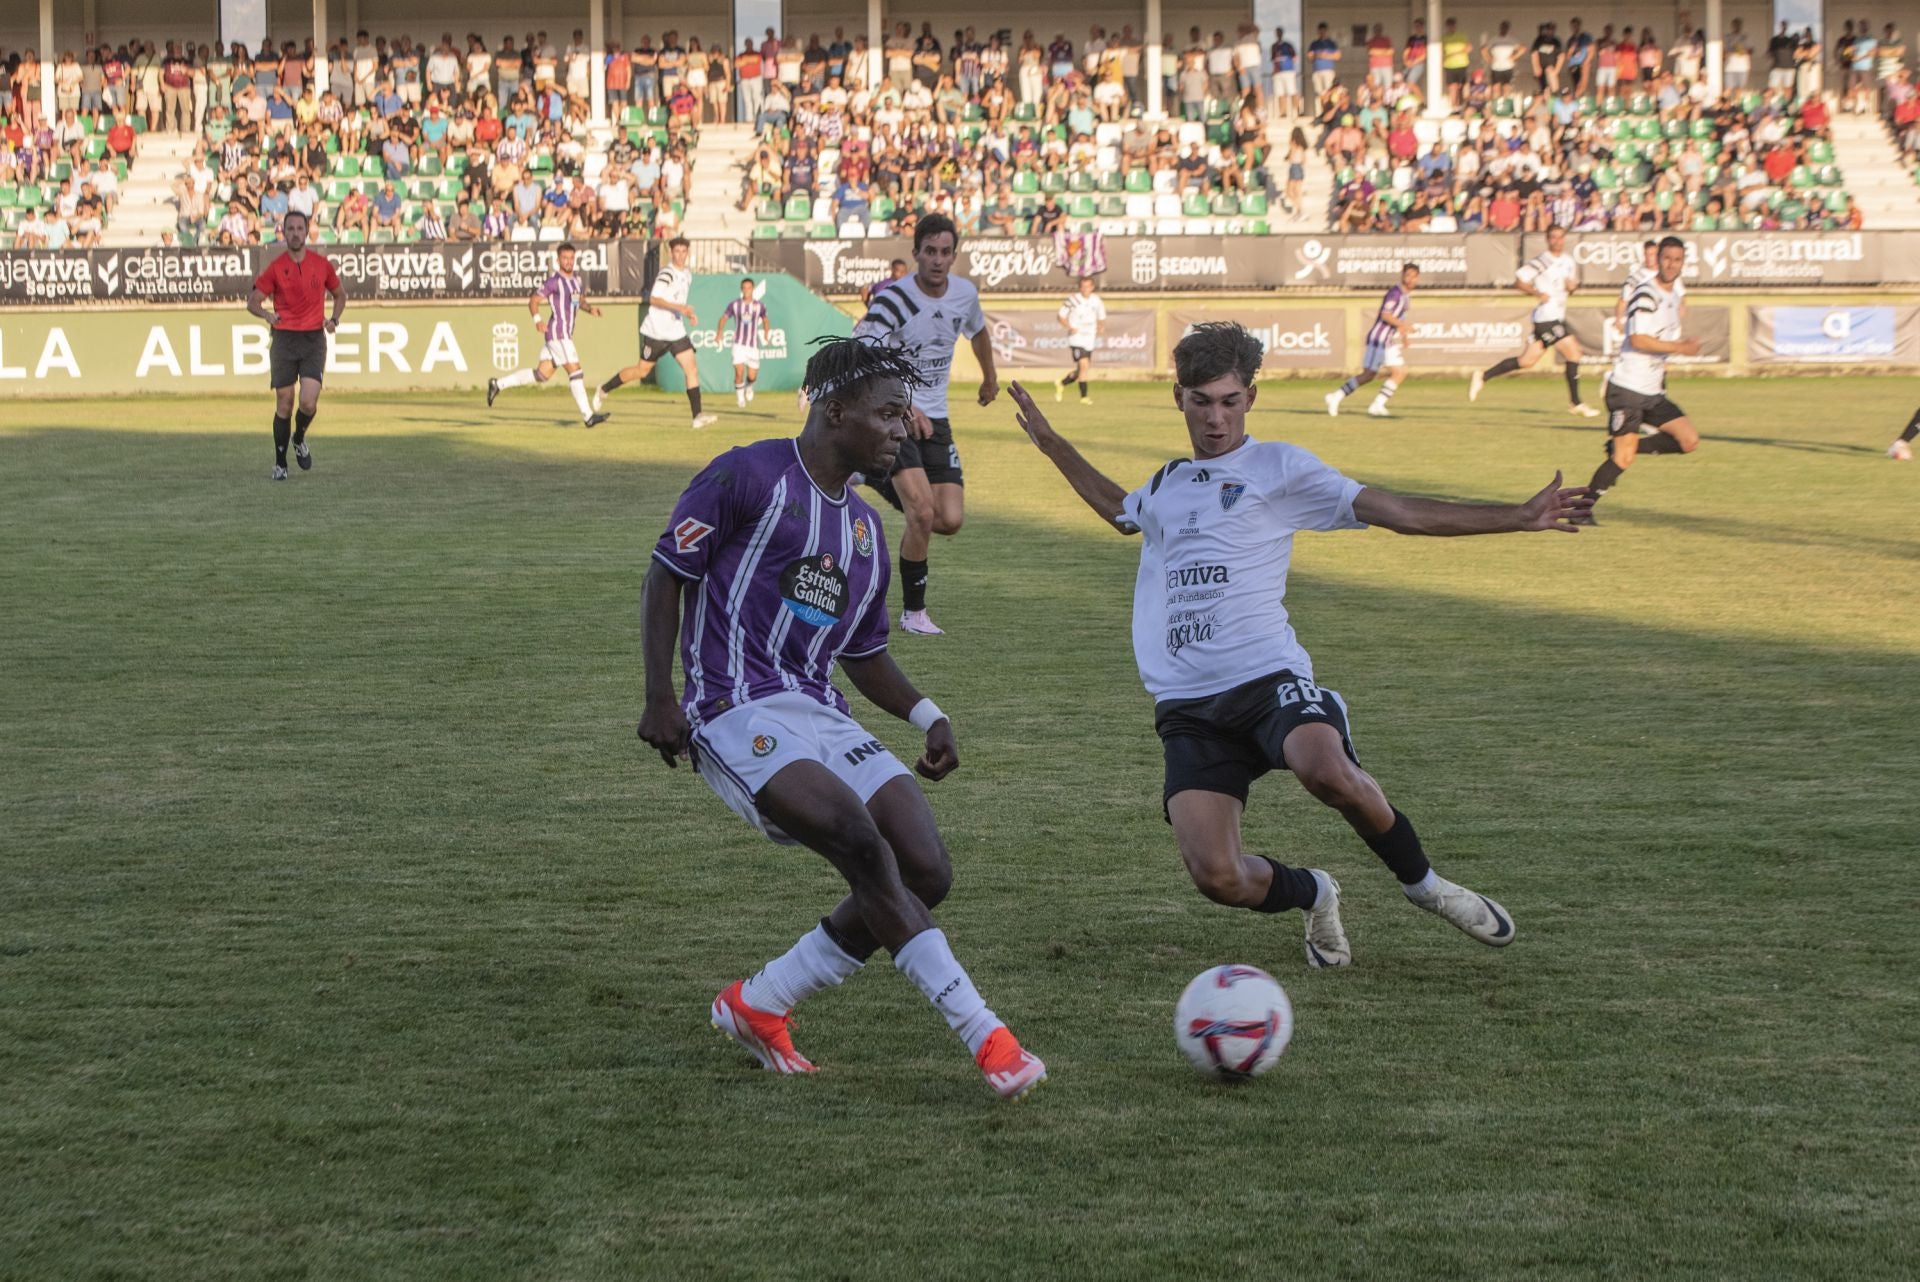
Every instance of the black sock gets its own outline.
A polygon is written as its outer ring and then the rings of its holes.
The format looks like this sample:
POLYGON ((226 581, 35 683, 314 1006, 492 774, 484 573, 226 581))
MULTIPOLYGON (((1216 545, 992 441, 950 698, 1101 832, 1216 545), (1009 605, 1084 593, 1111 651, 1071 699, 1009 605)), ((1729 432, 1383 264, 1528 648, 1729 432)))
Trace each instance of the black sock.
POLYGON ((1265 856, 1256 856, 1269 864, 1272 870, 1272 880, 1266 897, 1253 911, 1265 913, 1276 913, 1290 909, 1311 910, 1319 894, 1319 884, 1309 870, 1291 868, 1265 856))
POLYGON ((303 443, 305 434, 313 421, 317 412, 310 412, 301 410, 296 412, 294 420, 293 443, 298 444, 303 443))
POLYGON ((928 562, 924 560, 910 560, 903 558, 898 562, 905 609, 911 611, 924 610, 928 575, 928 562))
POLYGON ((1483 377, 1489 381, 1514 372, 1520 368, 1518 358, 1508 357, 1485 371, 1483 377))
POLYGON ((693 416, 698 417, 701 413, 701 389, 697 386, 690 386, 686 392, 693 416))
POLYGON ((1370 849, 1384 862, 1404 886, 1420 882, 1432 869, 1419 839, 1407 817, 1395 807, 1393 824, 1385 833, 1362 837, 1370 849))
POLYGON ((1084 380, 1078 381, 1078 389, 1081 399, 1087 399, 1089 387, 1088 383, 1084 380))
POLYGON ((1580 364, 1576 361, 1566 361, 1563 370, 1569 391, 1570 405, 1577 405, 1581 403, 1579 389, 1580 364))
POLYGON ((1677 439, 1667 433, 1661 432, 1641 439, 1638 446, 1638 455, 1654 454, 1679 454, 1685 452, 1677 439))
POLYGON ((876 948, 871 946, 856 946, 837 930, 829 918, 823 917, 819 923, 823 931, 831 941, 844 952, 857 960, 864 962, 870 958, 876 948))
POLYGON ((1910 442, 1920 435, 1920 411, 1918 409, 1900 436, 1901 441, 1910 442))
POLYGON ((1609 457, 1596 471, 1590 481, 1590 486, 1595 492, 1596 500, 1616 485, 1624 470, 1609 457))
POLYGON ((1070 371, 1058 381, 1063 387, 1075 383, 1078 379, 1077 370, 1070 371))
POLYGON ((601 385, 600 390, 604 393, 612 393, 623 385, 622 375, 617 373, 601 385))
POLYGON ((277 465, 284 468, 287 462, 287 450, 292 430, 291 421, 288 417, 275 414, 273 421, 273 430, 276 459, 277 465))

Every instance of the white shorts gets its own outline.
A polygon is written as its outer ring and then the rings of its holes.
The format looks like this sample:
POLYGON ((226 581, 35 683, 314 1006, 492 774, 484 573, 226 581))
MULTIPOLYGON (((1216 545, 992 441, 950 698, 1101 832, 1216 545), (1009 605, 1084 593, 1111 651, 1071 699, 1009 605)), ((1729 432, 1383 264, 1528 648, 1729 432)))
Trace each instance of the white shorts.
POLYGON ((548 338, 542 347, 540 359, 560 367, 580 364, 579 357, 573 339, 556 339, 548 338))
POLYGON ((1300 83, 1298 71, 1274 72, 1274 93, 1276 97, 1300 97, 1300 83))
POLYGON ((802 693, 778 693, 734 708, 699 727, 692 735, 694 766, 728 807, 772 840, 782 844, 799 844, 758 812, 753 798, 785 767, 799 761, 821 762, 865 804, 884 785, 911 772, 853 718, 802 693))
POLYGON ((735 344, 732 349, 732 364, 739 366, 744 366, 757 370, 761 362, 761 353, 758 347, 735 344))
POLYGON ((1365 348, 1364 361, 1364 368, 1370 371, 1385 368, 1400 368, 1406 365, 1402 344, 1398 341, 1394 340, 1386 343, 1368 343, 1365 348))

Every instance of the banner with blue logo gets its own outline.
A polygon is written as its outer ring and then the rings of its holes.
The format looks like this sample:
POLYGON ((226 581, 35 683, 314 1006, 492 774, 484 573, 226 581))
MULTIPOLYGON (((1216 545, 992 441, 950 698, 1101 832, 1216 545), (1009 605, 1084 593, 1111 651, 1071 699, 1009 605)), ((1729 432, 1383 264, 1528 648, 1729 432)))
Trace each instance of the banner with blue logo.
POLYGON ((1912 332, 1920 308, 1888 306, 1828 307, 1818 306, 1778 306, 1751 308, 1751 360, 1761 363, 1892 365, 1920 363, 1920 346, 1912 332))

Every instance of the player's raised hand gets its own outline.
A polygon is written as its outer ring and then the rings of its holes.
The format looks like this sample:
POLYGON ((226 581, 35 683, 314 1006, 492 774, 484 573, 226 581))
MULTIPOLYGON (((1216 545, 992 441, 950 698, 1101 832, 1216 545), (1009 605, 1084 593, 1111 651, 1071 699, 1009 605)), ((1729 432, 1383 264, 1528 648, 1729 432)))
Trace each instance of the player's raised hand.
POLYGON ((690 744, 690 727, 683 709, 676 703, 648 704, 638 725, 637 736, 656 749, 669 767, 677 768, 679 758, 688 755, 690 744))
POLYGON ((1016 407, 1016 422, 1029 437, 1032 442, 1044 452, 1060 438, 1026 389, 1016 380, 1009 385, 1009 394, 1016 407))
POLYGON ((958 768, 959 760, 950 720, 943 719, 932 724, 926 734, 926 751, 916 764, 916 769, 919 774, 931 781, 938 781, 958 768))
POLYGON ((1562 487, 1563 474, 1557 470, 1552 481, 1521 507, 1520 530, 1529 532, 1552 530, 1570 533, 1579 533, 1578 520, 1591 514, 1595 501, 1592 490, 1586 486, 1562 487))

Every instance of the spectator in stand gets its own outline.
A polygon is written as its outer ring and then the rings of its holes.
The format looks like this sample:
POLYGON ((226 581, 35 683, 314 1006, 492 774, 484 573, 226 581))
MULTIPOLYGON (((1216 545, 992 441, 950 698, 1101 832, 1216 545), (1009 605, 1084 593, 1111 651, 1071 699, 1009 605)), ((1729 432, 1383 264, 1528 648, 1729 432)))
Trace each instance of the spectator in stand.
POLYGON ((1451 105, 1456 111, 1462 106, 1467 88, 1472 54, 1472 41, 1458 27, 1457 19, 1450 17, 1445 20, 1441 42, 1441 58, 1443 85, 1451 105))
POLYGON ((124 112, 116 113, 114 125, 108 130, 106 142, 111 157, 131 163, 138 157, 138 137, 124 112))
POLYGON ((489 240, 503 240, 509 238, 514 228, 515 220, 504 200, 496 196, 491 201, 488 213, 483 223, 482 236, 489 240))
POLYGON ((319 203, 318 194, 308 173, 302 171, 295 179, 292 187, 287 194, 287 212, 297 212, 307 217, 310 223, 317 212, 319 203))
POLYGON ((392 181, 382 183, 380 191, 374 198, 372 204, 372 223, 374 231, 386 230, 399 235, 405 203, 398 193, 392 181))
POLYGON ((448 228, 449 238, 457 242, 472 242, 480 239, 483 233, 483 224, 473 211, 472 204, 464 199, 455 203, 452 217, 448 228))
POLYGON ((1285 29, 1276 26, 1269 52, 1273 88, 1272 95, 1272 112, 1292 119, 1304 113, 1304 104, 1301 92, 1298 49, 1287 39, 1285 29))
POLYGON ((1320 103, 1334 86, 1337 75, 1337 65, 1342 56, 1341 46, 1331 37, 1327 23, 1319 23, 1317 29, 1316 39, 1309 45, 1308 54, 1316 112, 1320 109, 1320 103))

